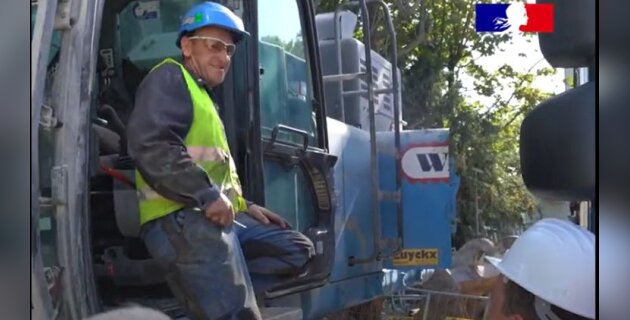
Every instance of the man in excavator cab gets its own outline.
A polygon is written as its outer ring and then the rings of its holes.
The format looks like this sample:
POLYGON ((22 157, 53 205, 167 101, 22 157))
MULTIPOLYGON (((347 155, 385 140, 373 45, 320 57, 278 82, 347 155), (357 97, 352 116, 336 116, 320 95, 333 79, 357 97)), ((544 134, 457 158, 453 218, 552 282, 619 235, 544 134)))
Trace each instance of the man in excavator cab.
POLYGON ((191 319, 261 319, 254 292, 275 281, 297 277, 305 272, 314 252, 313 243, 300 232, 293 230, 280 215, 243 199, 240 183, 217 108, 212 98, 212 90, 223 82, 238 42, 249 35, 239 17, 222 5, 211 2, 204 2, 191 8, 183 18, 176 44, 181 49, 183 64, 169 58, 156 65, 143 80, 137 91, 135 107, 127 126, 128 148, 136 166, 136 185, 140 210, 141 236, 149 252, 165 271, 168 284, 191 319))

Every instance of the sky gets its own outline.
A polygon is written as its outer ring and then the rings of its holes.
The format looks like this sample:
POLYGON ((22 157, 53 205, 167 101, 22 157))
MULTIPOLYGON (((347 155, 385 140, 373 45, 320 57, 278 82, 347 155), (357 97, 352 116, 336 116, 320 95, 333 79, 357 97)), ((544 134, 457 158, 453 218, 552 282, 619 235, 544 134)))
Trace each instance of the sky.
MULTIPOLYGON (((494 71, 504 64, 509 64, 515 71, 525 72, 533 66, 532 73, 539 69, 551 67, 544 59, 539 48, 537 34, 527 37, 522 33, 517 31, 513 37, 511 43, 505 43, 500 47, 504 51, 498 51, 491 57, 478 58, 478 62, 488 71, 494 71), (524 57, 519 56, 519 53, 525 53, 524 57)), ((271 17, 262 22, 264 26, 261 31, 261 36, 270 35, 275 35, 288 42, 295 37, 300 24, 299 18, 291 13, 298 10, 294 0, 274 0, 274 6, 266 5, 258 5, 259 17, 271 17), (284 23, 277 23, 279 18, 284 23)), ((555 94, 565 91, 565 76, 564 69, 557 69, 554 76, 539 77, 534 81, 533 86, 555 94)), ((464 96, 470 99, 479 101, 488 106, 492 105, 494 99, 476 95, 472 89, 472 81, 462 77, 464 84, 464 96)), ((512 94, 512 90, 506 90, 500 93, 506 100, 512 94)))
MULTIPOLYGON (((476 61, 490 72, 497 70, 500 66, 507 64, 519 72, 525 72, 532 68, 531 73, 535 73, 539 69, 552 67, 544 60, 538 44, 538 39, 536 34, 530 37, 526 37, 523 33, 516 33, 513 37, 511 43, 507 42, 499 47, 504 51, 497 51, 493 56, 480 58, 476 61), (519 56, 519 53, 525 53, 524 57, 519 56)), ((555 94, 557 94, 565 90, 565 76, 564 69, 557 69, 554 76, 538 77, 533 81, 533 86, 555 94)), ((467 81, 467 78, 463 77, 465 96, 470 99, 478 100, 485 104, 492 104, 493 99, 476 95, 472 89, 472 81, 467 81)), ((512 94, 512 90, 507 90, 500 93, 506 100, 512 94)))
POLYGON ((295 38, 297 33, 300 29, 301 24, 299 16, 294 13, 298 11, 296 0, 268 0, 266 1, 261 1, 258 6, 259 26, 261 34, 260 35, 261 37, 274 35, 286 42, 289 42, 295 38), (273 3, 273 5, 268 4, 273 3))

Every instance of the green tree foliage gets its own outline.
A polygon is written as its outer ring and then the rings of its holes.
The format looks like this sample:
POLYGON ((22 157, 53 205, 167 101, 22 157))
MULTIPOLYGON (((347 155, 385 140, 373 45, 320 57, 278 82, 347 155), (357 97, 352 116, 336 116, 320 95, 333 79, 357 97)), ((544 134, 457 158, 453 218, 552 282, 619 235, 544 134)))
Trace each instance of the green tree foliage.
POLYGON ((266 36, 261 39, 263 41, 281 46, 285 51, 295 55, 301 58, 305 58, 303 41, 301 34, 297 34, 295 38, 288 41, 284 41, 277 36, 266 36))
MULTIPOLYGON (((521 222, 521 213, 533 212, 533 203, 521 179, 518 145, 520 126, 524 115, 550 94, 533 87, 532 83, 536 77, 552 75, 554 70, 544 69, 522 73, 515 71, 510 65, 505 65, 491 72, 478 63, 479 58, 492 56, 499 50, 501 44, 511 41, 511 34, 498 34, 476 33, 474 23, 475 3, 492 1, 448 0, 386 0, 393 18, 397 35, 398 64, 403 76, 403 113, 409 129, 449 127, 451 132, 451 154, 456 157, 458 174, 462 177, 458 198, 458 233, 455 238, 456 245, 474 236, 475 210, 475 186, 479 197, 478 201, 482 223, 498 229, 500 233, 507 226, 518 226, 521 222), (474 93, 492 102, 484 104, 466 97, 463 87, 463 76, 472 79, 474 93), (499 93, 505 90, 513 93, 507 99, 499 93), (476 176, 473 167, 482 170, 476 176)), ((374 50, 386 57, 392 40, 385 27, 384 15, 374 5, 370 5, 371 41, 374 50)), ((336 0, 315 0, 318 12, 332 12, 341 1, 336 0)), ((362 33, 358 27, 357 37, 362 33)))

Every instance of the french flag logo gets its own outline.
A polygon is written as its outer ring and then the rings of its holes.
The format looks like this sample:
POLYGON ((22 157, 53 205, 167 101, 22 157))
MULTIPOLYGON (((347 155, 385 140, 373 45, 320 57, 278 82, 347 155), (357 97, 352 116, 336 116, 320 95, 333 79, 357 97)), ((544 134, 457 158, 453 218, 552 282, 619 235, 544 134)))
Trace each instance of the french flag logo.
POLYGON ((553 4, 504 3, 499 3, 495 4, 476 4, 475 10, 476 16, 475 20, 476 24, 476 32, 515 32, 513 31, 546 33, 553 32, 554 27, 553 18, 553 4))

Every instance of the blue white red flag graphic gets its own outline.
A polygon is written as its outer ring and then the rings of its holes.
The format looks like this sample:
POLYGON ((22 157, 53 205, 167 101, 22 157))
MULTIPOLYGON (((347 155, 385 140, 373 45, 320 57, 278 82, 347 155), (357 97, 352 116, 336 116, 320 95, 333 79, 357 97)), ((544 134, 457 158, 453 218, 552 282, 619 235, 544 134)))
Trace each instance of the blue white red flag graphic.
POLYGON ((553 18, 553 4, 538 4, 516 3, 498 3, 496 4, 477 4, 475 9, 476 17, 475 19, 477 32, 503 32, 510 31, 533 32, 553 32, 554 27, 553 18))

